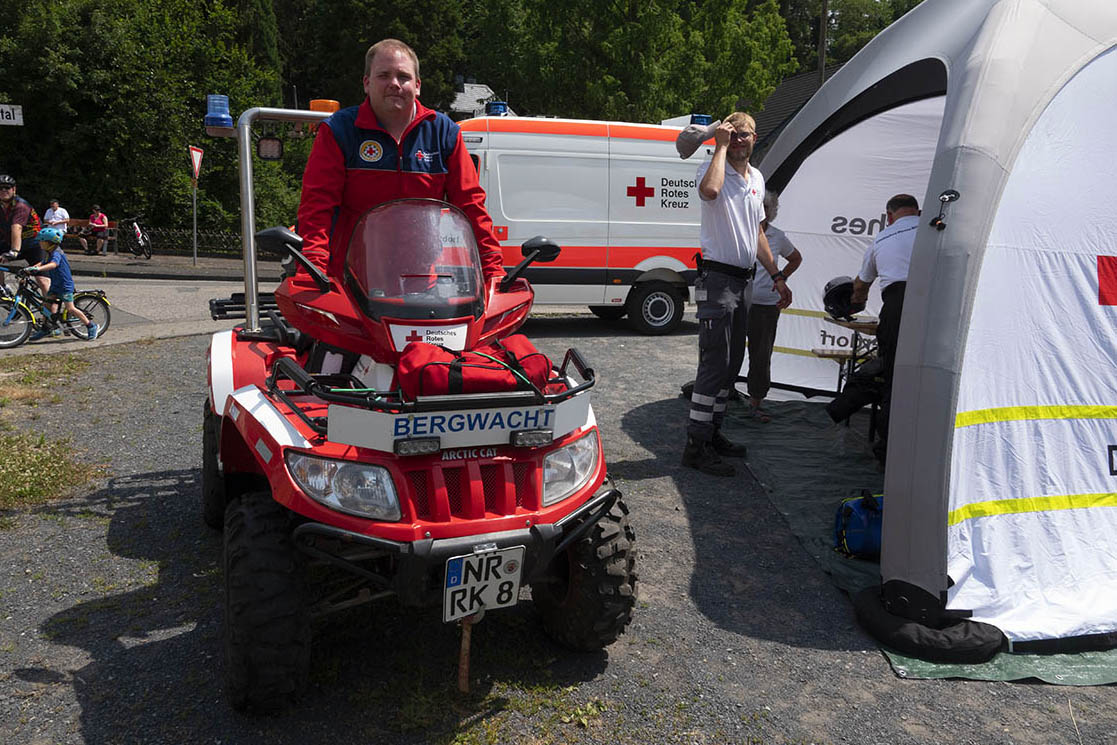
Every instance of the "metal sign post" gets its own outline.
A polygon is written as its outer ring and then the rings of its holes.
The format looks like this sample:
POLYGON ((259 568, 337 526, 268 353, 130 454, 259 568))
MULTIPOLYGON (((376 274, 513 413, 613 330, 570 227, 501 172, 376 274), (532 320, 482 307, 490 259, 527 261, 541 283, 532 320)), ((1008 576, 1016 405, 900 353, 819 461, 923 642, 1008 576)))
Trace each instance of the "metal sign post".
POLYGON ((200 166, 204 150, 194 146, 188 146, 193 168, 193 176, 192 180, 193 194, 193 265, 197 267, 197 186, 200 170, 200 166))

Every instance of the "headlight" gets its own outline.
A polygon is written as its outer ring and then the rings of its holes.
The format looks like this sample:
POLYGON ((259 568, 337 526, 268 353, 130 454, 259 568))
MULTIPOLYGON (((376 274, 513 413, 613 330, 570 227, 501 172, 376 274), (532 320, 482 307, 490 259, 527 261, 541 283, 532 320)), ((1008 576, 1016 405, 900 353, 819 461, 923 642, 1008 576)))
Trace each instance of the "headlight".
POLYGON ((599 446, 597 431, 595 428, 579 439, 545 456, 544 463, 543 506, 548 506, 567 498, 586 483, 596 470, 598 458, 599 446))
POLYGON ((286 457, 287 467, 297 485, 312 499, 332 509, 347 513, 379 520, 398 521, 401 515, 398 499, 388 470, 379 466, 320 458, 289 450, 286 457))

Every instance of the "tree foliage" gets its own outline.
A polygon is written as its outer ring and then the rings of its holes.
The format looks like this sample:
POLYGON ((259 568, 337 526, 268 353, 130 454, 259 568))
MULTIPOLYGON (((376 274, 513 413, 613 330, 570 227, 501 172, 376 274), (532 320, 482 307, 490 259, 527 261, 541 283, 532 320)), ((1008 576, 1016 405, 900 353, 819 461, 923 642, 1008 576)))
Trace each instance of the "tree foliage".
MULTIPOLYGON (((698 110, 722 117, 734 109, 756 110, 785 75, 812 66, 820 0, 464 0, 415 0, 406 4, 376 0, 21 0, 0 30, 0 102, 22 103, 26 127, 0 127, 0 170, 17 176, 21 192, 41 208, 55 195, 77 216, 97 200, 113 218, 141 211, 157 226, 189 225, 191 185, 187 144, 206 149, 199 186, 199 224, 209 228, 237 228, 240 204, 234 140, 205 137, 202 127, 206 93, 228 94, 234 118, 247 108, 280 104, 305 108, 310 98, 334 98, 344 106, 362 101, 363 54, 381 38, 396 37, 413 46, 421 59, 422 102, 445 111, 453 98, 457 74, 487 83, 520 114, 653 122, 698 110)), ((844 59, 919 0, 830 0, 831 59, 844 59)), ((287 156, 282 163, 256 163, 257 224, 289 223, 297 203, 302 166, 311 138, 287 140, 287 156)))

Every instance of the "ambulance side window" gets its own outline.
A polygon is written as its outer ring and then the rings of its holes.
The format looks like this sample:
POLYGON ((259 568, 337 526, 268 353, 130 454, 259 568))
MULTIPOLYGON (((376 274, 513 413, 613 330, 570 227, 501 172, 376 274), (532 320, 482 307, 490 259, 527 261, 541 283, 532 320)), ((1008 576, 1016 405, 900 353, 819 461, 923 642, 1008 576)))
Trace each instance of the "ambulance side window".
POLYGON ((499 154, 496 165, 502 211, 506 218, 518 220, 572 220, 582 222, 608 222, 608 186, 609 162, 606 157, 590 157, 573 155, 525 154, 499 154))

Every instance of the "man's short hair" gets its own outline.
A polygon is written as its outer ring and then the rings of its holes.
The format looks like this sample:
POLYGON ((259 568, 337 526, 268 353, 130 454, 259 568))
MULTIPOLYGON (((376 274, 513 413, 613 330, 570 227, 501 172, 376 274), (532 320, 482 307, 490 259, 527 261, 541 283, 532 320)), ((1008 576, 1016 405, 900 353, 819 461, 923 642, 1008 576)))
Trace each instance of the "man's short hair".
POLYGON ((95 212, 100 212, 101 209, 99 205, 95 204, 92 207, 92 211, 95 212))
POLYGON ((725 120, 733 125, 734 129, 738 129, 743 124, 749 127, 754 133, 756 130, 756 124, 754 118, 747 113, 738 111, 731 114, 725 120))
POLYGON ((388 38, 380 41, 370 46, 366 53, 364 69, 364 74, 366 77, 370 74, 372 62, 377 53, 382 50, 395 49, 402 51, 409 57, 413 63, 415 75, 416 79, 420 79, 419 67, 419 61, 417 56, 413 49, 405 43, 399 40, 388 38))
POLYGON ((886 212, 895 212, 901 209, 908 208, 918 210, 918 203, 915 197, 907 194, 899 194, 894 196, 886 203, 886 212))

